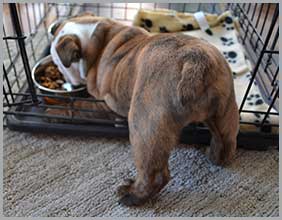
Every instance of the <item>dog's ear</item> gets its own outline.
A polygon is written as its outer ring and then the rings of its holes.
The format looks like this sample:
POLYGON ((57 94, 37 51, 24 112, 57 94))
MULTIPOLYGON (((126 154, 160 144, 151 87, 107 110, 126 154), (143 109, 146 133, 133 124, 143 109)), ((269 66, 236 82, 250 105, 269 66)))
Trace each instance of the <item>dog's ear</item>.
POLYGON ((80 41, 77 36, 73 35, 68 35, 61 37, 58 42, 56 48, 56 50, 60 59, 65 67, 70 67, 71 63, 74 62, 78 62, 82 57, 81 45, 80 41))
POLYGON ((61 21, 57 21, 53 23, 49 26, 48 31, 51 36, 54 36, 56 31, 63 22, 61 21))

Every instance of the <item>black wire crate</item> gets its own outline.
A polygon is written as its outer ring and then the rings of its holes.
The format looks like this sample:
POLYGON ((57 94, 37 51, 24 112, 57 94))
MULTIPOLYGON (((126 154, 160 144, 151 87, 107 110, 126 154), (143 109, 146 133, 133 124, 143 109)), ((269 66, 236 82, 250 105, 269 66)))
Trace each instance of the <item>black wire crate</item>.
MULTIPOLYGON (((108 17, 118 20, 130 25, 139 9, 156 9, 165 8, 184 13, 185 12, 193 13, 199 11, 215 14, 220 14, 229 10, 239 26, 238 31, 238 39, 251 69, 245 76, 249 79, 240 86, 244 92, 238 105, 240 113, 240 131, 238 137, 238 146, 253 149, 265 149, 269 146, 278 146, 278 119, 279 85, 278 80, 279 34, 278 21, 279 13, 278 4, 254 3, 211 4, 195 3, 121 3, 95 4, 69 4, 39 3, 17 4, 3 4, 4 14, 3 30, 4 34, 3 40, 4 44, 3 83, 4 126, 12 130, 59 133, 74 135, 87 135, 118 136, 128 137, 127 119, 117 115, 106 107, 105 102, 90 96, 87 91, 75 96, 68 96, 44 93, 37 88, 33 81, 31 71, 38 61, 49 54, 51 41, 48 31, 48 27, 54 20, 67 18, 85 11, 90 11, 99 16, 108 17), (264 108, 252 107, 264 103, 264 108), (254 85, 257 93, 252 93, 254 85)), ((182 143, 197 144, 209 144, 211 136, 207 128, 202 124, 191 124, 184 128, 181 138, 182 143)), ((239 77, 241 76, 234 76, 234 80, 239 77)))

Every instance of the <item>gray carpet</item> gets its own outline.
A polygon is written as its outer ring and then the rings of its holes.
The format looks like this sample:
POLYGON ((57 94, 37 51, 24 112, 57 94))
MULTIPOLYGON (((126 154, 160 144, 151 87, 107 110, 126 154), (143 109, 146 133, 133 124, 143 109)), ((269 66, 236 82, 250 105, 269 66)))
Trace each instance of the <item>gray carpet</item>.
POLYGON ((170 168, 172 176, 172 180, 152 202, 140 208, 127 208, 118 204, 115 191, 122 179, 135 174, 131 155, 130 146, 128 140, 98 138, 72 137, 14 132, 4 129, 4 216, 11 216, 144 216, 279 216, 278 191, 278 149, 270 149, 264 152, 250 151, 239 149, 234 162, 231 166, 224 168, 212 165, 209 161, 201 152, 201 148, 191 147, 184 147, 176 149, 170 157, 170 168))

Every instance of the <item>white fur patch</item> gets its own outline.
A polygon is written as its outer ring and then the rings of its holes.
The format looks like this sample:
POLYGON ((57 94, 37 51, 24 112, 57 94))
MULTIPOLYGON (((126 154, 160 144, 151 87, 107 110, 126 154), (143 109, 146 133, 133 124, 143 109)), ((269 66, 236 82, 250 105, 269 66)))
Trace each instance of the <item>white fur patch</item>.
POLYGON ((86 48, 91 36, 95 30, 97 25, 97 23, 91 24, 82 24, 71 22, 67 22, 64 26, 60 31, 56 37, 54 39, 51 45, 51 49, 50 52, 52 56, 53 62, 57 65, 59 70, 64 76, 66 80, 67 81, 74 85, 84 84, 86 83, 85 81, 87 73, 86 61, 84 59, 80 59, 80 61, 75 63, 72 63, 70 67, 66 68, 62 63, 55 48, 60 38, 63 36, 73 34, 71 35, 75 35, 80 39, 82 50, 82 54, 84 53, 83 52, 86 48))

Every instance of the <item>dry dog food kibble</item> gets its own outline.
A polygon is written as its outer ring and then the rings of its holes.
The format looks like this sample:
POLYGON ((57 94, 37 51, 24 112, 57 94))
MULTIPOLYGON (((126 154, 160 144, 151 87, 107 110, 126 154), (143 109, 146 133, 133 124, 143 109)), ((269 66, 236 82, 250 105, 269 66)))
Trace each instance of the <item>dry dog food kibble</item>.
POLYGON ((65 82, 65 81, 62 74, 59 71, 56 66, 52 63, 51 63, 44 69, 44 73, 39 77, 40 83, 41 85, 50 89, 63 89, 62 86, 65 82))

